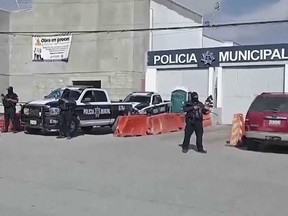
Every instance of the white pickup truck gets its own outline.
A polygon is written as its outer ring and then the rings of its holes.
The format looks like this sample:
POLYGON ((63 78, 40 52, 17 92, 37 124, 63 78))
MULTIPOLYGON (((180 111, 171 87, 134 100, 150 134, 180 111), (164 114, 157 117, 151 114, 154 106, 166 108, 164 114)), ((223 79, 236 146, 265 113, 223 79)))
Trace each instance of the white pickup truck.
POLYGON ((133 112, 137 114, 148 114, 153 115, 162 113, 169 112, 170 106, 170 102, 166 102, 162 100, 162 98, 159 93, 151 92, 134 92, 130 94, 124 99, 125 104, 126 103, 131 103, 133 107, 133 112))

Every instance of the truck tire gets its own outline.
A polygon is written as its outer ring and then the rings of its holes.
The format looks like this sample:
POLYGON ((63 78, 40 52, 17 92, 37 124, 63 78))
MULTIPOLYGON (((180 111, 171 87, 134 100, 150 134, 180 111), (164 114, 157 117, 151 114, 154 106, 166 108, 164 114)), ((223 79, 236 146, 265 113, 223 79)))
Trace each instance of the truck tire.
POLYGON ((84 133, 88 133, 92 131, 93 130, 93 126, 88 126, 90 127, 81 127, 81 129, 84 133))
POLYGON ((80 122, 79 121, 77 117, 73 116, 72 119, 70 127, 70 134, 73 136, 75 136, 78 131, 80 122))
POLYGON ((41 129, 37 129, 33 128, 25 127, 25 129, 24 129, 26 134, 39 134, 41 131, 41 129))

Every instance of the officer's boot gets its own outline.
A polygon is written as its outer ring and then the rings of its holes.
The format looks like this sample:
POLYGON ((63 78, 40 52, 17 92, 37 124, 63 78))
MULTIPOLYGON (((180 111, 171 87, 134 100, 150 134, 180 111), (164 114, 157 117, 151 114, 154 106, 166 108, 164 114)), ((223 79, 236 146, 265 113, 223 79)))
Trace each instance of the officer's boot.
POLYGON ((65 138, 65 137, 63 133, 64 132, 60 132, 60 133, 57 137, 57 139, 60 139, 65 138))

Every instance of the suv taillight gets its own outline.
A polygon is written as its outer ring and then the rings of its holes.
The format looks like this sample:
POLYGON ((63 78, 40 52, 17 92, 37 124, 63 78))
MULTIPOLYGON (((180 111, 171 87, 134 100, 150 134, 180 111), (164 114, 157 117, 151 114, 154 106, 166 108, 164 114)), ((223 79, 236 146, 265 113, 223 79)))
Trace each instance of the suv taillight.
POLYGON ((245 131, 248 131, 250 129, 249 122, 249 118, 246 118, 245 121, 245 131))

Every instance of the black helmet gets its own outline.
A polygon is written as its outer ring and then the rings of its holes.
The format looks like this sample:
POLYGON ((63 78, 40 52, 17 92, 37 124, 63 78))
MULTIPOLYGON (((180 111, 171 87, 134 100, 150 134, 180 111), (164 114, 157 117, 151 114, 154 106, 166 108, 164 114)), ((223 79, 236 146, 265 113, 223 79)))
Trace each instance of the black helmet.
POLYGON ((191 100, 194 102, 198 102, 199 98, 199 96, 197 92, 192 92, 191 95, 191 100))
POLYGON ((67 89, 64 89, 62 96, 62 98, 64 98, 68 99, 70 95, 70 90, 66 88, 67 89))
POLYGON ((10 85, 7 89, 8 93, 13 93, 13 87, 11 86, 10 85))

